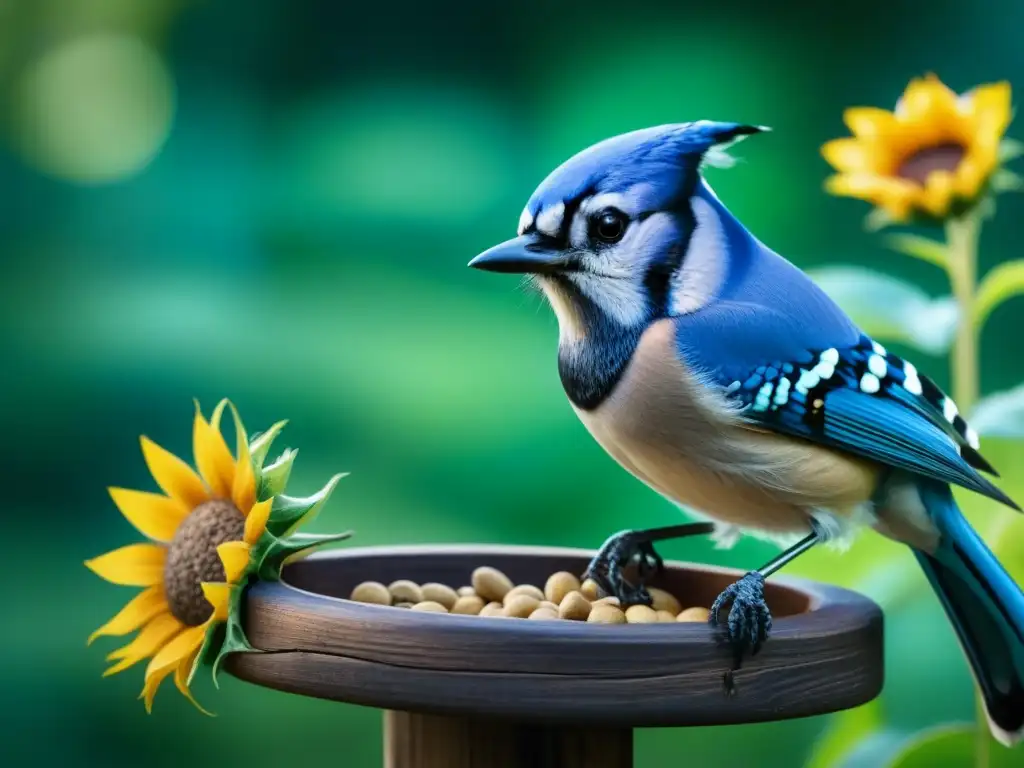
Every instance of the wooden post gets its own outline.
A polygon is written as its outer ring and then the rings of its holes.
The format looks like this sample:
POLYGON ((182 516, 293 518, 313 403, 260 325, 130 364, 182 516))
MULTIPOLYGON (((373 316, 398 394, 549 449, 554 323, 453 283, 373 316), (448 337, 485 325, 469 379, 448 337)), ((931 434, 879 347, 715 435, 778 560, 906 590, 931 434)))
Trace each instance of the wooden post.
POLYGON ((387 711, 384 716, 384 768, 630 768, 633 764, 633 734, 631 728, 601 728, 532 724, 503 720, 420 714, 400 711, 387 711))

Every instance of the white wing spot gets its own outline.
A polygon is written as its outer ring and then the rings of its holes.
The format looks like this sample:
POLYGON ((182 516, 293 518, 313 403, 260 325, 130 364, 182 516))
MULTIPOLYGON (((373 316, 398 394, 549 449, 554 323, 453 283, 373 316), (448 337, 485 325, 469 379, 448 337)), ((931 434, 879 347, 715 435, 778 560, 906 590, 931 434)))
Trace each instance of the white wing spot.
POLYGON ((795 387, 797 392, 804 395, 808 394, 809 389, 813 388, 820 383, 820 377, 813 371, 801 370, 801 374, 795 387))
POLYGON ((789 379, 783 378, 779 382, 776 388, 773 400, 775 406, 783 406, 788 402, 791 383, 789 379))
POLYGON ((880 382, 878 377, 872 373, 865 373, 860 380, 860 390, 869 394, 873 394, 878 392, 880 388, 880 382))
POLYGON ((872 341, 872 346, 874 353, 882 357, 886 357, 887 353, 886 349, 880 344, 876 341, 872 341))
POLYGON ((980 447, 980 439, 978 433, 972 428, 968 426, 965 431, 964 437, 968 443, 973 449, 978 450, 980 447))
POLYGON ((823 363, 827 363, 834 367, 839 361, 839 354, 836 348, 830 348, 820 353, 819 360, 823 363))
POLYGON ((947 396, 944 398, 943 405, 943 414, 947 421, 952 422, 958 414, 958 408, 952 399, 947 396))
POLYGON ((822 362, 818 363, 812 371, 814 373, 822 380, 826 380, 831 378, 835 372, 835 364, 824 360, 822 362))
POLYGON ((882 357, 876 354, 869 357, 868 366, 870 372, 880 379, 884 378, 887 374, 888 368, 886 360, 882 357))
POLYGON ((754 402, 753 409, 757 411, 763 411, 767 410, 770 404, 770 399, 773 387, 772 383, 769 382, 762 385, 757 394, 754 402))
POLYGON ((903 385, 907 391, 914 395, 920 396, 923 390, 915 367, 911 362, 904 361, 903 365, 905 377, 903 385))

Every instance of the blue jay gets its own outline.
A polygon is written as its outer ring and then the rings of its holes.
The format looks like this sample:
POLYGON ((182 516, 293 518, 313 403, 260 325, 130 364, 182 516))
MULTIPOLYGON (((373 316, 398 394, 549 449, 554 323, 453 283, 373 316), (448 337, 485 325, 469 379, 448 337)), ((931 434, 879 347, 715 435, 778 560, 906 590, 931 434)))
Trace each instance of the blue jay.
POLYGON ((950 489, 956 484, 1020 509, 980 472, 996 473, 978 451, 979 441, 950 398, 916 368, 869 337, 800 270, 757 240, 725 207, 701 175, 702 164, 722 155, 725 145, 765 129, 740 124, 702 121, 651 128, 608 139, 574 156, 551 173, 534 192, 520 218, 517 236, 480 254, 469 265, 482 270, 530 275, 546 296, 559 322, 558 371, 571 405, 590 433, 624 468, 666 498, 696 513, 704 522, 646 531, 624 531, 606 541, 587 573, 625 603, 649 602, 642 578, 661 565, 653 541, 707 532, 725 543, 749 533, 789 546, 779 557, 728 587, 713 604, 710 622, 717 625, 730 605, 724 631, 735 653, 734 670, 745 653, 756 653, 771 631, 771 617, 763 595, 765 577, 819 542, 843 542, 861 525, 911 546, 959 636, 983 695, 994 734, 1006 744, 1017 740, 1024 729, 1024 595, 961 515, 950 489), (623 578, 622 567, 636 559, 641 581, 636 586, 623 578))

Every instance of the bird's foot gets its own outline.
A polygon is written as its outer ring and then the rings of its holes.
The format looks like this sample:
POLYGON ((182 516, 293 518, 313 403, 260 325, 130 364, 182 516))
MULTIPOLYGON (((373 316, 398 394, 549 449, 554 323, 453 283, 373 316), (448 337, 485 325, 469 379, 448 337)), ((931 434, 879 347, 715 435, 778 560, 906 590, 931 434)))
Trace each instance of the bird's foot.
POLYGON ((651 574, 661 573, 664 567, 663 561, 651 542, 643 537, 641 532, 628 530, 617 533, 607 539, 589 565, 584 575, 584 579, 593 579, 602 591, 619 599, 623 606, 639 604, 648 605, 652 604, 652 598, 643 583, 651 574), (635 560, 637 564, 637 572, 641 583, 637 585, 630 583, 623 575, 622 570, 635 560))
MULTIPOLYGON (((733 670, 739 670, 745 654, 749 651, 751 656, 755 655, 769 637, 772 626, 772 618, 764 597, 764 577, 760 572, 752 571, 724 590, 713 603, 710 611, 709 624, 719 625, 720 613, 727 603, 731 603, 727 621, 727 638, 733 652, 734 660, 733 670)), ((726 678, 728 687, 733 676, 729 673, 726 678)))

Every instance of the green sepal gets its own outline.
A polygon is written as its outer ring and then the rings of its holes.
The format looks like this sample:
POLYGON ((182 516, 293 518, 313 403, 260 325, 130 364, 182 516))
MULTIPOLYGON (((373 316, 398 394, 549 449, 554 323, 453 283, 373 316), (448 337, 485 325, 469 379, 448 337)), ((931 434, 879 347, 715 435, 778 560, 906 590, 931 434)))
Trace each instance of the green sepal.
POLYGON ((873 208, 865 217, 863 224, 864 229, 869 232, 877 232, 892 225, 902 223, 893 218, 884 208, 873 208))
POLYGON ((282 494, 288 482, 294 461, 298 453, 297 449, 286 449, 274 463, 261 470, 258 497, 261 501, 282 494))
POLYGON ((1004 164, 1024 155, 1024 143, 1011 138, 1005 138, 999 143, 998 152, 998 160, 999 164, 1004 164))
POLYGON ((190 688, 195 675, 201 666, 212 666, 224 642, 226 631, 224 623, 219 623, 206 633, 206 635, 194 662, 188 678, 187 684, 190 688))
POLYGON ((1008 192, 1018 192, 1024 190, 1024 179, 1016 173, 1007 169, 1000 169, 994 173, 989 181, 989 185, 992 191, 998 194, 1008 192))
POLYGON ((241 623, 241 603, 246 584, 242 582, 232 590, 229 599, 228 619, 221 626, 224 632, 222 641, 212 658, 212 667, 211 671, 215 687, 219 688, 218 676, 221 664, 226 656, 232 653, 259 653, 263 651, 252 647, 247 638, 241 623))
POLYGON ((334 475, 321 490, 311 496, 303 498, 296 498, 281 494, 275 496, 266 529, 274 536, 278 538, 284 538, 293 532, 302 524, 312 521, 329 498, 337 484, 347 473, 334 475))
POLYGON ((258 469, 262 468, 272 443, 287 424, 287 420, 283 420, 276 423, 263 433, 254 433, 250 439, 250 453, 255 467, 258 469))
POLYGON ((273 540, 267 548, 259 565, 258 578, 267 581, 279 581, 283 567, 289 563, 307 556, 317 549, 327 545, 348 539, 354 534, 353 530, 337 534, 295 534, 287 538, 273 540))

